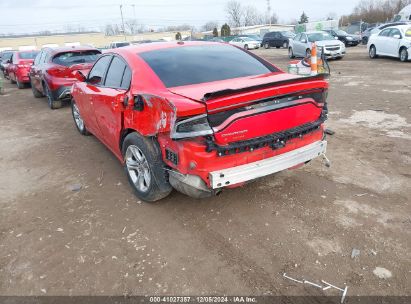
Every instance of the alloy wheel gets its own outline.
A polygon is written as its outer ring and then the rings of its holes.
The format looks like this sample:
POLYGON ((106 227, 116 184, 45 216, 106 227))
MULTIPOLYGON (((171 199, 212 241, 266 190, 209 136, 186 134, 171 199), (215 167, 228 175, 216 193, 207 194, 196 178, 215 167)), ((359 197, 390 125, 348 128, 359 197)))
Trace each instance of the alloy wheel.
POLYGON ((76 104, 74 102, 73 105, 73 114, 75 122, 80 131, 83 131, 84 129, 84 122, 81 116, 78 108, 76 104))
POLYGON ((141 192, 146 192, 149 190, 151 183, 151 174, 149 165, 147 159, 142 151, 136 145, 131 145, 127 148, 125 157, 127 169, 129 175, 135 187, 141 192))
POLYGON ((408 60, 408 54, 407 50, 403 48, 400 53, 400 59, 403 63, 404 62, 408 60))

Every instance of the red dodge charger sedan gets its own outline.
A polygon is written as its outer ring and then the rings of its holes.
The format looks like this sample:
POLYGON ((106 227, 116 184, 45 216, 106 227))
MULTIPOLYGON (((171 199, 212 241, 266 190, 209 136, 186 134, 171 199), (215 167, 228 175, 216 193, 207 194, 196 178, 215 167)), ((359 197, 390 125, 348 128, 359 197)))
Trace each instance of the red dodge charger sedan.
POLYGON ((207 197, 218 193, 224 188, 238 187, 252 180, 304 164, 326 152, 326 144, 323 124, 327 117, 327 106, 326 101, 328 85, 323 76, 302 77, 285 73, 268 62, 245 50, 226 44, 207 42, 169 42, 127 47, 113 50, 100 56, 87 76, 78 71, 75 76, 80 80, 72 86, 72 114, 79 132, 84 135, 92 133, 104 143, 123 164, 131 185, 140 199, 147 201, 156 201, 165 197, 174 189, 196 198, 207 197))
POLYGON ((17 83, 18 89, 23 89, 30 81, 29 76, 29 72, 30 68, 33 63, 34 59, 37 55, 39 51, 16 51, 9 60, 6 73, 12 83, 17 83))

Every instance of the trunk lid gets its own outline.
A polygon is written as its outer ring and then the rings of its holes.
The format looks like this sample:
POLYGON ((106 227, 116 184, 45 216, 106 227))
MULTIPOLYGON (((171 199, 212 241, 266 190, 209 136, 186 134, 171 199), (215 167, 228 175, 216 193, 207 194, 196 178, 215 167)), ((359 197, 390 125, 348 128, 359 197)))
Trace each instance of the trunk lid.
POLYGON ((234 142, 248 140, 291 129, 317 121, 321 117, 324 105, 314 100, 313 96, 320 101, 329 84, 324 80, 324 76, 304 77, 282 73, 233 79, 209 83, 178 87, 168 89, 173 93, 205 104, 207 109, 209 123, 213 130, 216 143, 220 145, 226 145, 234 142))

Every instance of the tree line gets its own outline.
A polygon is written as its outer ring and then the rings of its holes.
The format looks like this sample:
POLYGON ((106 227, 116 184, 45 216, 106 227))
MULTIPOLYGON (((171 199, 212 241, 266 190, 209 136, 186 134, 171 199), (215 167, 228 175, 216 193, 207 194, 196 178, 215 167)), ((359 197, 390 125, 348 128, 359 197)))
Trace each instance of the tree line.
POLYGON ((347 25, 353 22, 360 21, 371 23, 377 23, 390 21, 397 13, 407 5, 411 4, 411 0, 361 0, 354 9, 352 13, 345 16, 341 16, 340 24, 347 25))

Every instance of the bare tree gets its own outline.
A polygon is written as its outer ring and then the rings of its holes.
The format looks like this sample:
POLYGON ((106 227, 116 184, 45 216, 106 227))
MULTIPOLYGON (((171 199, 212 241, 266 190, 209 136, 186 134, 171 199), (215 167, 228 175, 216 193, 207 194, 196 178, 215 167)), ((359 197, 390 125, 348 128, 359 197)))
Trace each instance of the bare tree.
POLYGON ((218 28, 218 23, 214 21, 210 21, 208 22, 201 27, 201 30, 204 31, 211 31, 215 28, 218 28))
POLYGON ((350 15, 340 17, 344 24, 348 24, 357 21, 362 21, 370 23, 385 22, 392 19, 399 11, 407 5, 411 4, 411 0, 361 0, 354 9, 350 15))
POLYGON ((243 13, 243 25, 246 26, 250 26, 258 24, 259 20, 260 22, 260 15, 256 8, 253 6, 248 6, 244 8, 243 13))
POLYGON ((231 25, 235 27, 239 27, 242 25, 243 15, 243 9, 240 2, 235 0, 230 0, 232 1, 227 2, 226 8, 226 12, 228 16, 228 20, 231 25))
POLYGON ((139 23, 136 19, 130 19, 125 22, 125 26, 126 30, 127 31, 131 34, 134 35, 138 33, 141 33, 145 31, 145 27, 144 25, 139 23))

